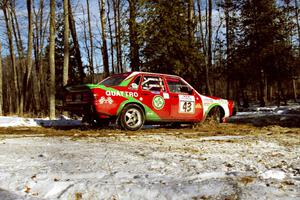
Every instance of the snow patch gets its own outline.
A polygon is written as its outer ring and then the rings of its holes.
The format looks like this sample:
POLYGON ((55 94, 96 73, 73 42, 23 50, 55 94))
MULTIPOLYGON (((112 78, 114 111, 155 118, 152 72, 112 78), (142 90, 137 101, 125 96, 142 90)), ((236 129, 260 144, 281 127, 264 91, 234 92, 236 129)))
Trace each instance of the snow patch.
POLYGON ((282 170, 273 169, 271 170, 265 171, 265 172, 261 174, 261 177, 264 179, 276 179, 281 180, 285 178, 286 176, 285 172, 281 171, 282 170))
POLYGON ((49 118, 25 118, 14 116, 1 116, 0 119, 0 127, 37 127, 41 126, 45 127, 58 126, 77 126, 81 125, 81 121, 79 120, 74 120, 64 116, 62 116, 54 120, 50 120, 49 118))

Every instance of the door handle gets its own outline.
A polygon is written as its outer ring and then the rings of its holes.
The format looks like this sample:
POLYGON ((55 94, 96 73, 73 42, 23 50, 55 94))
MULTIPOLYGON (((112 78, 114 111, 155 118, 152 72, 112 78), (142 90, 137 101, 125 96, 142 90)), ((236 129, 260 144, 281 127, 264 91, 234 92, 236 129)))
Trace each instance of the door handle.
POLYGON ((151 94, 148 93, 141 93, 141 95, 146 95, 144 96, 149 95, 151 94))

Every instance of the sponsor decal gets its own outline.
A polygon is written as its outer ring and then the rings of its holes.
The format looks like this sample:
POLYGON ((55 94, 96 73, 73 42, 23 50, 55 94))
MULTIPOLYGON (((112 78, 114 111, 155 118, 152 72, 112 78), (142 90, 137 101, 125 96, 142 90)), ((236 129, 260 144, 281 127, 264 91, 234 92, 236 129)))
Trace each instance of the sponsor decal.
POLYGON ((137 97, 140 95, 136 92, 120 91, 106 91, 106 95, 109 96, 117 96, 132 97, 137 97))
POLYGON ((159 95, 156 95, 153 99, 152 104, 155 109, 160 110, 164 107, 165 103, 165 102, 163 97, 159 95))
POLYGON ((99 103, 102 104, 112 104, 114 102, 111 97, 105 98, 106 97, 102 97, 99 99, 99 103))
POLYGON ((179 113, 192 114, 196 113, 195 112, 195 97, 191 95, 179 95, 179 113))

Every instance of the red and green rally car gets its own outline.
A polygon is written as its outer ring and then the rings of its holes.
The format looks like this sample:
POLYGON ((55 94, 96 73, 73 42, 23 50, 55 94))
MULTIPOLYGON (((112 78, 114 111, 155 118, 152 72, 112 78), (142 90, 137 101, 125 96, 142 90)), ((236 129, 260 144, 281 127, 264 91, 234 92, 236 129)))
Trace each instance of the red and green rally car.
POLYGON ((181 123, 192 123, 204 121, 208 117, 212 117, 220 122, 225 121, 226 118, 234 114, 234 101, 201 95, 183 79, 177 76, 164 74, 141 72, 133 72, 113 75, 96 84, 90 84, 66 87, 67 92, 64 101, 64 110, 70 111, 78 115, 83 115, 83 120, 101 125, 114 120, 124 129, 129 130, 137 130, 141 128, 144 123, 172 122, 181 123))

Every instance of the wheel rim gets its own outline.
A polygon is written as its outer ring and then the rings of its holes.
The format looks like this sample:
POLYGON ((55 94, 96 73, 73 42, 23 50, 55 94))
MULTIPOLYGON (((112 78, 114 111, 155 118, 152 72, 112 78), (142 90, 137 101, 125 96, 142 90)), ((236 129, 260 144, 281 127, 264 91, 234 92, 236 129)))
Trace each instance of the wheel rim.
POLYGON ((141 126, 142 122, 142 115, 140 111, 134 108, 130 108, 132 109, 127 110, 125 114, 125 122, 128 127, 133 128, 137 128, 137 127, 141 126))

